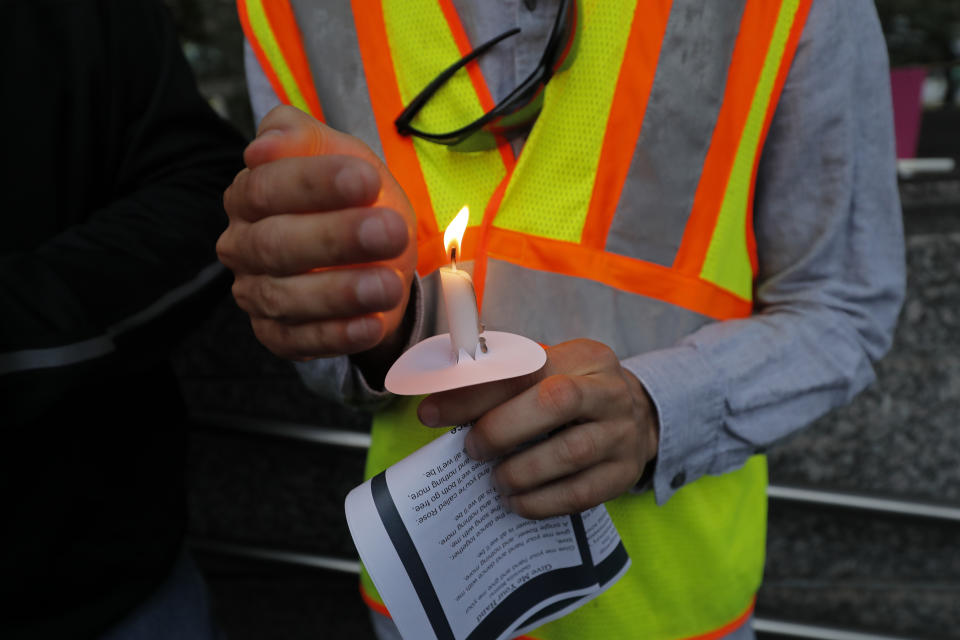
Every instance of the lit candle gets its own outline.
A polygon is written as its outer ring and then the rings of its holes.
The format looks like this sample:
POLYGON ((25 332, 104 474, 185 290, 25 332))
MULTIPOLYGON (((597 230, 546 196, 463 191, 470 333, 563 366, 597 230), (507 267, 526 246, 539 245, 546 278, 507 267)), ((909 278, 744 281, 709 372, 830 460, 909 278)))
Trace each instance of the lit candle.
POLYGON ((457 268, 457 260, 461 253, 461 242, 468 223, 469 211, 465 205, 446 229, 444 235, 444 244, 447 255, 451 257, 451 267, 440 267, 440 276, 452 348, 458 362, 461 358, 461 351, 474 360, 478 354, 478 349, 482 349, 482 339, 479 335, 481 330, 476 294, 471 276, 467 271, 457 268))

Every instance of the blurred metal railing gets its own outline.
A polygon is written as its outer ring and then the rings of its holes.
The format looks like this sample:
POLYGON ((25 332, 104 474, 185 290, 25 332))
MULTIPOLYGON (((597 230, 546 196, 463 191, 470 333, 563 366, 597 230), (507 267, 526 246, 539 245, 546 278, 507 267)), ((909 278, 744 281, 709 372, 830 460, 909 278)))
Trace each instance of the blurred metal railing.
MULTIPOLYGON (((336 571, 351 574, 360 574, 360 565, 359 561, 315 554, 289 551, 252 545, 227 543, 213 540, 193 538, 189 540, 190 547, 195 551, 225 555, 230 557, 273 562, 299 567, 336 571)), ((820 640, 917 640, 901 636, 876 634, 758 617, 753 620, 754 630, 758 633, 785 638, 820 640)))
MULTIPOLYGON (((892 515, 956 522, 960 522, 960 506, 912 501, 902 499, 822 489, 776 485, 768 485, 768 497, 772 500, 876 512, 892 515)), ((198 428, 211 431, 222 431, 341 447, 365 449, 370 445, 370 434, 355 431, 322 427, 287 421, 254 418, 217 413, 199 412, 190 415, 192 422, 198 428)))
MULTIPOLYGON (((280 420, 252 418, 221 413, 196 412, 190 415, 194 428, 203 431, 246 435, 349 448, 366 449, 370 444, 370 434, 343 429, 336 429, 280 420)), ((767 493, 770 500, 875 512, 890 515, 954 522, 960 522, 960 507, 917 502, 828 490, 770 485, 767 493)), ((292 566, 359 574, 360 564, 356 558, 345 558, 201 538, 190 538, 189 545, 196 551, 225 555, 231 557, 280 563, 292 566)), ((755 616, 753 624, 756 632, 764 635, 789 639, 830 640, 912 640, 904 636, 887 635, 765 618, 755 616)))

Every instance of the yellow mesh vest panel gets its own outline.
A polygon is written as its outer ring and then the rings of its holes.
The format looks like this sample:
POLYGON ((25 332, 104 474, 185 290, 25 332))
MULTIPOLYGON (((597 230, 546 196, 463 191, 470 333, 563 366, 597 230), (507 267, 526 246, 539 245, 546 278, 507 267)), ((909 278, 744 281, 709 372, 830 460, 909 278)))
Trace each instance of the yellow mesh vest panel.
POLYGON ((496 227, 569 242, 579 242, 587 214, 613 96, 632 21, 623 17, 633 15, 636 0, 584 0, 583 5, 583 30, 576 59, 570 69, 551 78, 545 90, 544 105, 518 160, 514 178, 507 188, 498 214, 493 223, 496 227))
MULTIPOLYGON (((462 57, 438 2, 420 0, 383 0, 383 12, 395 71, 403 103, 407 104, 442 71, 462 57)), ((480 225, 485 207, 491 195, 507 172, 497 149, 468 153, 452 151, 443 146, 413 137, 413 142, 430 196, 439 230, 443 230, 464 204, 470 206, 470 226, 480 225)), ((466 70, 461 68, 427 104, 414 121, 414 125, 426 131, 444 132, 456 129, 482 116, 484 112, 466 70)))
POLYGON ((781 5, 772 39, 765 58, 759 81, 752 100, 747 121, 741 136, 716 225, 701 271, 701 277, 748 300, 752 300, 752 285, 753 275, 746 243, 746 219, 752 183, 753 169, 757 155, 760 151, 758 144, 787 41, 799 6, 799 0, 784 0, 781 5))
POLYGON ((740 470, 720 476, 705 476, 675 494, 667 504, 657 508, 650 492, 638 496, 626 495, 605 504, 633 561, 630 569, 624 577, 601 596, 562 619, 526 634, 540 640, 575 640, 609 638, 642 638, 646 640, 672 640, 707 634, 733 621, 749 607, 763 577, 766 522, 766 458, 756 455, 740 470))

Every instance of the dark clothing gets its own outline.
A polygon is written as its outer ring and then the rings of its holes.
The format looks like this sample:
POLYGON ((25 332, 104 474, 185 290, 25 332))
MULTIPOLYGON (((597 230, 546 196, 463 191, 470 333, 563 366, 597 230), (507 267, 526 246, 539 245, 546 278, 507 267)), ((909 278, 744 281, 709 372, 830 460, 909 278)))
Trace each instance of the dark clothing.
POLYGON ((216 265, 215 241, 227 222, 220 202, 223 190, 242 165, 243 137, 218 118, 198 94, 169 17, 158 0, 23 0, 2 3, 4 17, 2 118, 7 162, 1 180, 3 199, 0 244, 0 496, 0 638, 93 638, 130 611, 166 578, 182 545, 186 515, 182 476, 185 450, 184 412, 177 383, 165 359, 172 347, 228 291, 229 275, 216 265))

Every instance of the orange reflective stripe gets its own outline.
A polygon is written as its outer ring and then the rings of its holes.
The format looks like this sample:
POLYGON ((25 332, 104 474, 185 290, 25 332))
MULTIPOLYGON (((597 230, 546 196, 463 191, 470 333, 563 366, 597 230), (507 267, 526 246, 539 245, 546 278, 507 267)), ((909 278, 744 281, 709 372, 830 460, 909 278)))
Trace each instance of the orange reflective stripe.
POLYGON ((737 618, 724 626, 708 633, 686 638, 683 640, 717 640, 726 636, 743 626, 747 622, 754 611, 756 599, 755 594, 745 611, 740 614, 737 618))
POLYGON ((729 67, 731 71, 725 89, 724 97, 684 235, 673 266, 686 274, 699 274, 709 247, 726 190, 732 166, 749 113, 753 97, 780 10, 780 2, 750 0, 746 5, 729 67))
MULTIPOLYGON (((799 40, 803 32, 807 17, 813 0, 800 0, 800 2, 783 55, 783 61, 780 65, 771 98, 771 108, 767 109, 758 147, 762 149, 785 82, 790 70, 799 40)), ((756 241, 753 224, 753 216, 754 190, 751 188, 748 205, 746 234, 748 250, 751 262, 752 271, 755 277, 758 269, 757 258, 756 241)), ((755 185, 759 161, 762 154, 758 153, 755 157, 751 180, 751 185, 755 185)))
POLYGON ((367 592, 361 580, 358 586, 362 599, 370 609, 388 618, 392 618, 388 610, 385 605, 372 595, 367 592))
POLYGON ((516 164, 509 166, 507 173, 491 197, 485 210, 481 224, 474 265, 474 273, 473 277, 478 306, 478 311, 482 311, 482 307, 489 247, 489 240, 492 223, 501 204, 507 187, 511 181, 516 164))
MULTIPOLYGON (((390 51, 381 3, 352 0, 352 9, 372 107, 385 158, 392 174, 404 190, 416 213, 417 221, 417 235, 420 242, 431 240, 439 235, 429 193, 412 140, 399 135, 394 125, 394 118, 404 109, 390 51)), ((427 249, 418 251, 418 273, 425 275, 432 271, 430 265, 445 254, 442 245, 436 255, 427 249)))
POLYGON ((718 320, 750 316, 752 303, 695 275, 683 273, 669 267, 595 249, 578 244, 544 238, 494 227, 489 231, 488 250, 489 257, 503 260, 520 266, 597 281, 627 292, 654 298, 718 320))
POLYGON ((265 49, 261 39, 265 34, 260 34, 251 21, 250 7, 247 0, 237 0, 238 12, 244 33, 270 83, 281 102, 303 109, 319 120, 324 121, 322 109, 319 101, 294 14, 288 0, 271 0, 264 2, 252 0, 265 17, 269 27, 272 43, 281 59, 271 60, 265 49), (288 75, 296 86, 290 87, 284 85, 281 75, 288 75), (276 65, 282 65, 286 68, 280 71, 276 65))
POLYGON ((661 0, 643 4, 641 17, 639 5, 635 12, 609 116, 587 216, 581 240, 584 245, 598 249, 605 248, 608 231, 613 219, 637 144, 657 66, 661 47, 672 5, 672 0, 661 0))
MULTIPOLYGON (((506 139, 498 136, 498 147, 507 173, 492 195, 485 208, 479 232, 475 234, 467 234, 464 245, 467 251, 464 255, 465 260, 474 259, 473 278, 478 305, 478 310, 482 310, 483 297, 486 269, 486 247, 489 229, 502 201, 506 188, 512 177, 516 162, 512 147, 506 139), (477 241, 473 241, 472 235, 477 235, 477 241)), ((468 55, 473 50, 452 0, 440 0, 440 5, 462 57, 468 55)), ((478 63, 473 60, 466 68, 481 105, 485 112, 494 109, 495 103, 478 63)), ((423 247, 427 251, 436 252, 435 246, 423 247)), ((445 262, 445 251, 441 246, 442 254, 445 262)))
MULTIPOLYGON (((462 56, 466 56, 473 50, 452 0, 440 0, 439 4, 448 24, 456 44, 462 56)), ((488 112, 494 108, 495 104, 478 62, 474 60, 465 67, 470 78, 484 111, 488 112)), ((497 136, 499 143, 498 147, 508 172, 509 173, 515 163, 515 159, 512 148, 506 139, 497 136)))

